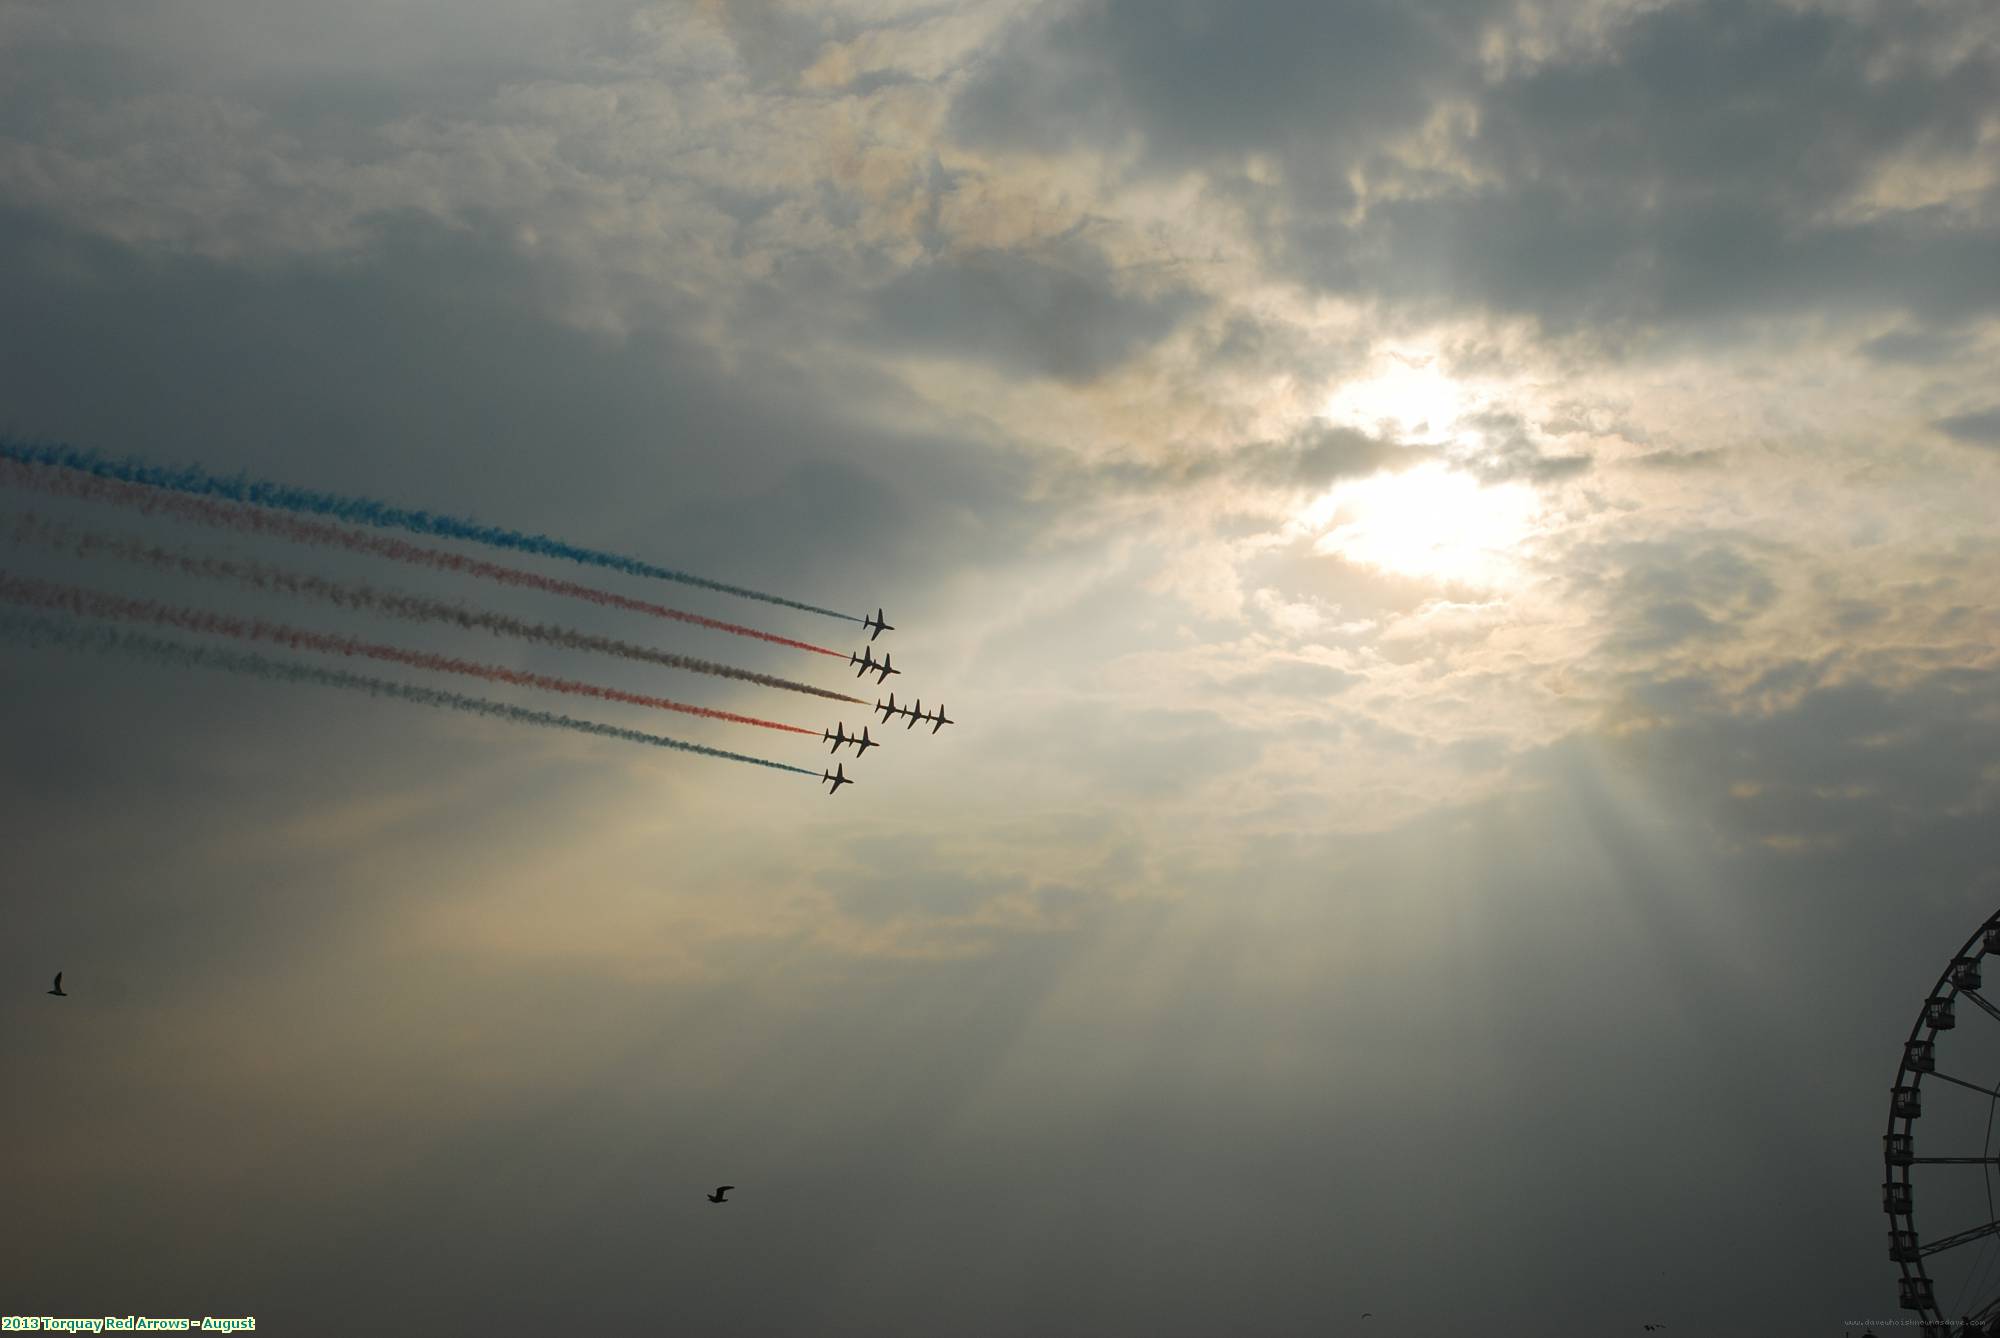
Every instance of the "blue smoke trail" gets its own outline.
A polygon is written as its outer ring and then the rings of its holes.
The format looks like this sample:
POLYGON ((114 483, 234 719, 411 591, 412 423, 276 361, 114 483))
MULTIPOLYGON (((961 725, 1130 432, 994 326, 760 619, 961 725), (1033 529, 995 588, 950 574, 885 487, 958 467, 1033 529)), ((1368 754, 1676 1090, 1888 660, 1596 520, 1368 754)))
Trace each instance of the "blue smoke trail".
POLYGON ((331 517, 348 522, 466 541, 609 569, 632 575, 667 580, 859 623, 857 616, 731 585, 604 551, 580 547, 551 538, 424 511, 411 511, 366 498, 352 498, 252 479, 246 474, 220 478, 196 464, 173 470, 132 459, 109 459, 96 452, 58 444, 30 445, 0 437, 0 458, 31 465, 54 466, 108 479, 192 495, 212 497, 296 513, 331 517))
POLYGON ((279 682, 305 683, 363 691, 368 694, 521 723, 558 728, 739 762, 819 779, 816 771, 605 724, 343 671, 277 660, 255 653, 188 644, 112 627, 76 623, 35 614, 0 610, 0 635, 27 643, 134 656, 167 665, 218 669, 279 682))

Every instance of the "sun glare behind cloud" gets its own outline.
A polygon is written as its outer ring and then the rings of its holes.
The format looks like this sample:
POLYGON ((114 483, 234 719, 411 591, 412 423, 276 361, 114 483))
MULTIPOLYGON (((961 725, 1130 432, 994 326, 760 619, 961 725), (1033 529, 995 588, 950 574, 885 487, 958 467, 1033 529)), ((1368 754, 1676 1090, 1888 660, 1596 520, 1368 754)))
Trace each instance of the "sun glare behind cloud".
POLYGON ((1436 367, 1434 356, 1391 352, 1383 359, 1378 374, 1343 385, 1327 402, 1321 412, 1326 419, 1409 442, 1434 442, 1447 436, 1457 419, 1473 407, 1463 387, 1436 367))
POLYGON ((1533 488, 1517 483, 1486 486, 1440 462, 1428 462, 1399 473, 1382 473, 1338 486, 1310 506, 1300 517, 1301 528, 1320 531, 1314 550, 1401 575, 1488 587, 1508 584, 1516 574, 1515 551, 1534 531, 1540 506, 1533 488))

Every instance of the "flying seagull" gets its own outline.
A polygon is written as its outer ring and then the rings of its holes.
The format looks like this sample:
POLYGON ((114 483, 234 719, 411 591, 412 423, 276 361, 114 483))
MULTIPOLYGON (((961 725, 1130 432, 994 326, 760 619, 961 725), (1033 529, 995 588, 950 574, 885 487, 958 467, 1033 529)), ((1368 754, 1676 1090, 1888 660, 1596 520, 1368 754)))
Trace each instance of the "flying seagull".
POLYGON ((718 1186, 717 1191, 705 1197, 712 1203, 726 1203, 726 1193, 736 1187, 732 1185, 718 1186))
POLYGON ((52 989, 45 993, 60 997, 68 997, 61 987, 62 973, 59 972, 55 975, 52 989))

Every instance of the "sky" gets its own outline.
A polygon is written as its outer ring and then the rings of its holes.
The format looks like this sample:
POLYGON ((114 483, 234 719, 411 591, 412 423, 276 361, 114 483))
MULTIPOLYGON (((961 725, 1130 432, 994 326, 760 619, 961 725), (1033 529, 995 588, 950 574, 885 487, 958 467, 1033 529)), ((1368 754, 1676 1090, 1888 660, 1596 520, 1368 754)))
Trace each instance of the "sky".
MULTIPOLYGON (((1903 1040, 1944 964, 2000 900, 2000 11, 1981 0, 1157 0, 696 0, 0 0, 0 433, 476 518, 850 613, 886 609, 902 698, 944 703, 957 725, 894 734, 831 799, 797 775, 385 699, 0 637, 0 980, 0 1308, 13 1315, 253 1315, 268 1333, 1106 1334, 1841 1333, 1900 1316, 1881 1203, 1881 1133, 1903 1040)), ((0 487, 8 573, 347 634, 809 726, 861 725, 863 708, 275 596, 23 542, 23 517, 487 607, 846 691, 842 665, 783 647, 39 492, 0 487)), ((623 705, 267 648, 267 653, 820 768, 818 741, 623 705)), ((536 570, 849 652, 857 625, 693 588, 511 555, 536 570)), ((1937 1235, 1987 1220, 1969 1179, 1919 1176, 1918 1225, 1937 1235)), ((1939 1263, 1940 1299, 2000 1297, 2000 1244, 1939 1263)), ((1933 1086, 1920 1126, 1976 1152, 1987 1107, 1933 1086)), ((1966 1008, 1946 1065, 1993 1083, 2000 1028, 1966 1008)))

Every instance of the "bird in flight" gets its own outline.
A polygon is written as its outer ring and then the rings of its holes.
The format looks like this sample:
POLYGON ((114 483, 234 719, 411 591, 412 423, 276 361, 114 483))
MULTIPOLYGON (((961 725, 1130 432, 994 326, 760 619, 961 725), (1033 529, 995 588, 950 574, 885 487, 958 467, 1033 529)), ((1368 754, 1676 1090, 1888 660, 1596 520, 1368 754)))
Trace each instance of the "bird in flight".
POLYGON ((726 1203, 726 1193, 736 1187, 732 1185, 718 1186, 717 1191, 705 1197, 712 1203, 726 1203))
POLYGON ((68 997, 61 987, 62 973, 58 972, 55 976, 53 986, 47 993, 59 997, 68 997))

